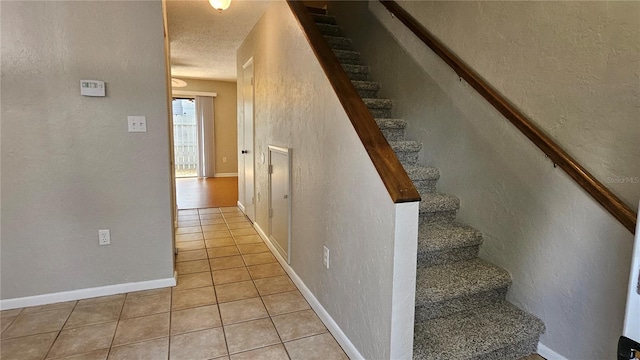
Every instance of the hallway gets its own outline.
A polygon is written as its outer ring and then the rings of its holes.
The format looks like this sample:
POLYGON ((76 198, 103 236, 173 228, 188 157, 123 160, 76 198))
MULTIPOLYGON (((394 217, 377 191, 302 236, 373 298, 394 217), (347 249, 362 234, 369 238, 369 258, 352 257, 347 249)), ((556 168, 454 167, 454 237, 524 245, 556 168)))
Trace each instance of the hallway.
POLYGON ((1 359, 5 360, 32 359, 184 359, 195 360, 220 359, 347 359, 345 354, 241 212, 236 207, 180 210, 176 239, 179 252, 177 259, 178 283, 177 287, 144 291, 27 308, 2 311, 1 359))

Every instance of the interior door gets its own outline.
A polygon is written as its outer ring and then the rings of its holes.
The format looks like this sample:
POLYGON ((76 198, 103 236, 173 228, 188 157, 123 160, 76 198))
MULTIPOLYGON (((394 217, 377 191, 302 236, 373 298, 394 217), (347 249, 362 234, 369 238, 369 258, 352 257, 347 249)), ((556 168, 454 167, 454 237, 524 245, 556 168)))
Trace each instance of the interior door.
POLYGON ((269 146, 269 236, 272 243, 286 260, 290 264, 289 252, 290 246, 290 216, 291 218, 290 205, 291 198, 290 189, 290 149, 269 146))
POLYGON ((254 70, 253 57, 243 67, 243 82, 242 86, 243 92, 243 147, 241 150, 240 158, 242 159, 244 183, 242 187, 244 203, 242 203, 245 213, 252 222, 255 222, 254 174, 254 82, 254 70))

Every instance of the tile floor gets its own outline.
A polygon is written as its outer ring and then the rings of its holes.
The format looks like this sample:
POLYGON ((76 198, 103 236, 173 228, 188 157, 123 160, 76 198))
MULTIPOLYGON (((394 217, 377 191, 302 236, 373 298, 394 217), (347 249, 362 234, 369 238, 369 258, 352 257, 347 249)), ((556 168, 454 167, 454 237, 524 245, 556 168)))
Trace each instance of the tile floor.
POLYGON ((268 248, 239 210, 231 207, 179 211, 179 224, 176 237, 179 253, 177 257, 178 285, 173 288, 151 290, 0 312, 0 356, 1 360, 52 359, 128 359, 192 359, 347 359, 346 355, 302 296, 268 248))

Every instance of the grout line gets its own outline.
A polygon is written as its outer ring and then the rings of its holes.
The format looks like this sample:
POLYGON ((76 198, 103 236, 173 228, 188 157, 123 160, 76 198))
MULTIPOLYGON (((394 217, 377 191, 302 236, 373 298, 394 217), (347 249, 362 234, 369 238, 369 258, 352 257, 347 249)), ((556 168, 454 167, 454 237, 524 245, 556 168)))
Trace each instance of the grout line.
MULTIPOLYGON (((49 347, 44 357, 46 359, 50 352, 53 347, 57 341, 61 333, 68 321, 71 316, 71 315, 75 310, 79 302, 77 300, 68 316, 63 325, 58 332, 54 340, 49 347)), ((19 313, 19 314, 23 314, 24 307, 19 313)), ((9 329, 7 327, 7 329, 5 331, 9 329)))

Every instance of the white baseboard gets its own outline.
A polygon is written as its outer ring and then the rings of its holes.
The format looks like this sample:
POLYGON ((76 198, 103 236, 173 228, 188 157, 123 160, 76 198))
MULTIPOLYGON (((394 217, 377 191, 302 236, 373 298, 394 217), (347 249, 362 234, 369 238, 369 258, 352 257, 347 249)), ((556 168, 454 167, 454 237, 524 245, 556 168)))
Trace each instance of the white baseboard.
POLYGON ((244 213, 245 213, 245 208, 242 203, 238 200, 237 203, 238 208, 244 213))
POLYGON ((317 299, 300 278, 280 254, 268 238, 266 234, 257 223, 253 223, 254 227, 258 233, 267 245, 298 288, 302 294, 330 332, 338 342, 349 358, 353 360, 364 360, 364 358, 324 308, 317 299))
POLYGON ((569 360, 552 350, 546 346, 539 342, 538 345, 538 350, 537 350, 539 355, 548 360, 569 360))
POLYGON ((238 173, 216 173, 215 172, 214 177, 237 177, 238 175, 238 173))
POLYGON ((112 295, 130 292, 176 286, 177 273, 174 272, 174 276, 170 278, 119 284, 54 293, 18 298, 0 300, 0 310, 5 310, 32 306, 45 305, 60 302, 85 299, 89 298, 112 295))

